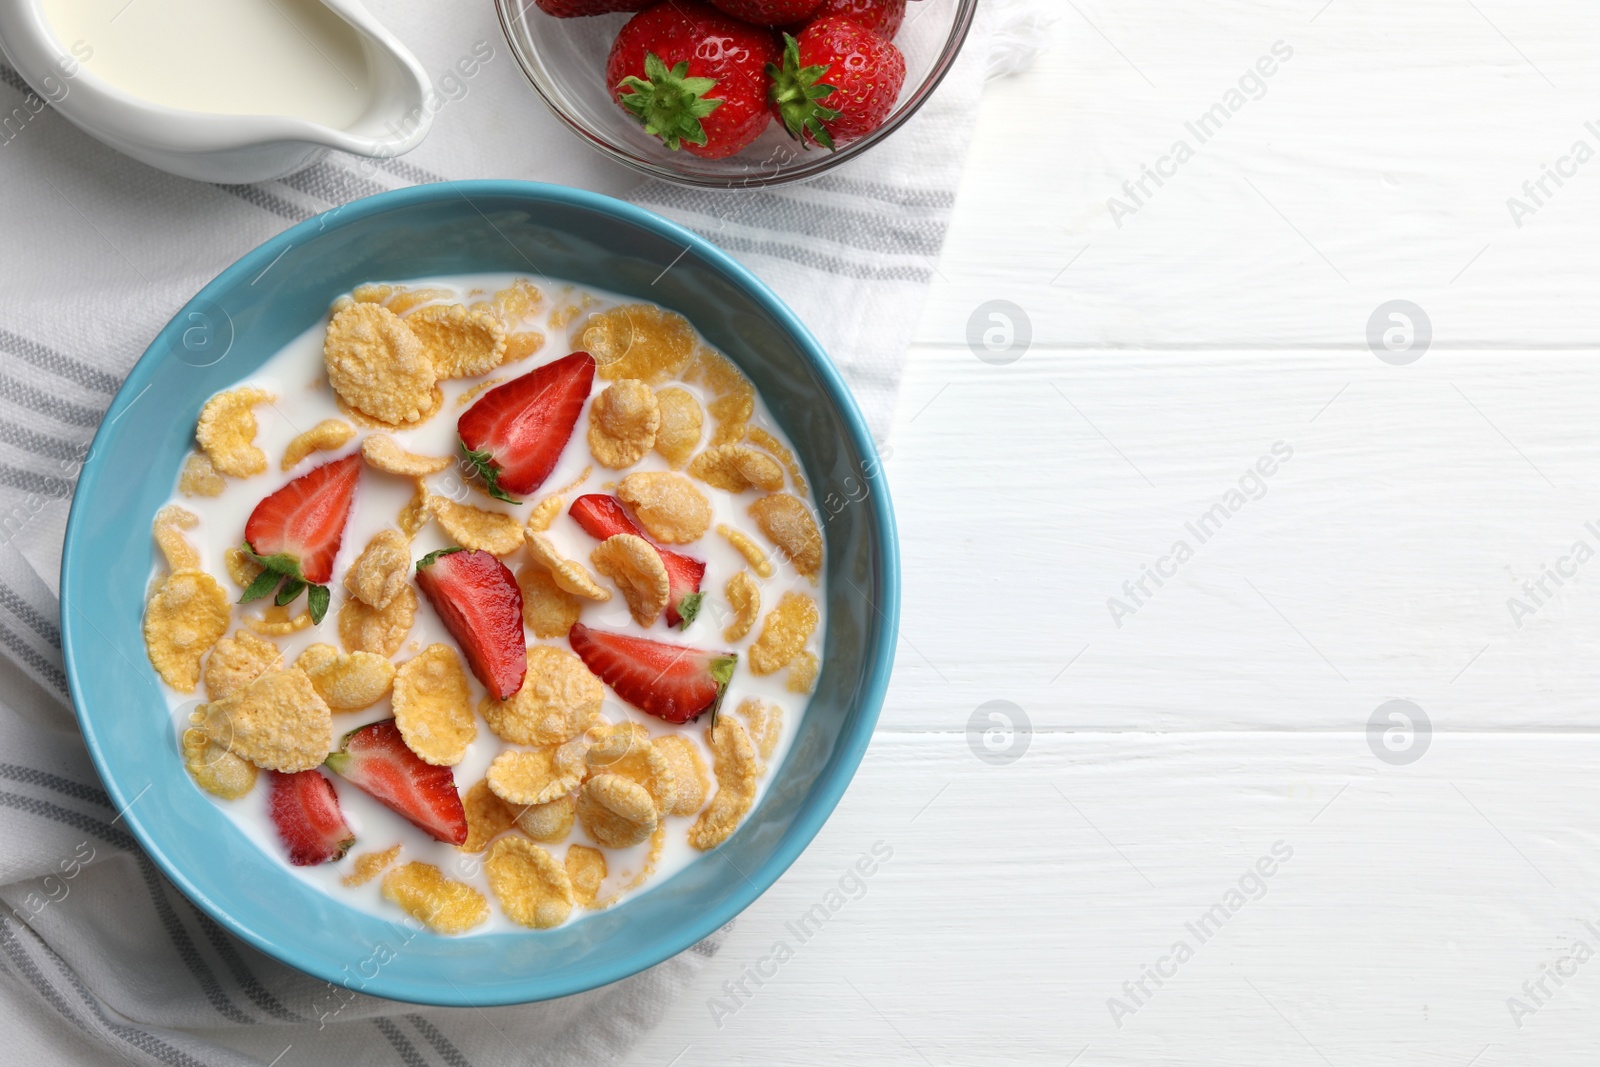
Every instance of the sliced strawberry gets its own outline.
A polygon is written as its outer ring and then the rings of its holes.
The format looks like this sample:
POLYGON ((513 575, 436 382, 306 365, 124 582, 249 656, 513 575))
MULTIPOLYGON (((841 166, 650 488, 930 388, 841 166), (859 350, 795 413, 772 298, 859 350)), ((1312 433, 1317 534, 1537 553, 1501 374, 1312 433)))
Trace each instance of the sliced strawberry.
POLYGON ((280 838, 289 853, 290 862, 296 866, 309 866, 342 858, 355 843, 355 836, 344 819, 333 783, 315 769, 290 774, 269 770, 269 811, 280 838))
POLYGON ((256 600, 277 589, 276 605, 287 605, 309 586, 308 605, 313 622, 320 623, 330 603, 327 589, 360 476, 362 461, 358 453, 321 465, 281 487, 258 503, 246 522, 244 550, 265 569, 240 597, 241 604, 256 600))
POLYGON ((615 633, 593 630, 577 622, 568 633, 569 644, 589 669, 627 702, 667 722, 681 724, 710 711, 714 717, 738 662, 735 652, 712 652, 615 633))
POLYGON ((527 667, 520 588, 510 570, 488 551, 454 548, 432 552, 417 562, 417 582, 465 654, 476 676, 495 697, 504 700, 520 690, 527 667))
POLYGON ((687 627, 696 617, 703 598, 700 587, 706 568, 705 563, 663 547, 649 538, 632 518, 617 498, 604 494, 588 494, 575 499, 568 512, 589 535, 601 541, 619 534, 631 534, 651 542, 657 550, 668 573, 670 586, 669 601, 666 610, 666 620, 669 627, 687 627))
POLYGON ((485 393, 458 419, 458 434, 462 451, 493 497, 515 503, 512 493, 528 493, 538 488, 549 475, 571 435, 592 384, 596 362, 587 352, 575 352, 485 393))
POLYGON ((464 807, 456 788, 452 768, 427 764, 407 747, 393 718, 366 725, 345 735, 339 750, 326 757, 325 766, 438 839, 458 846, 466 841, 468 830, 464 807))

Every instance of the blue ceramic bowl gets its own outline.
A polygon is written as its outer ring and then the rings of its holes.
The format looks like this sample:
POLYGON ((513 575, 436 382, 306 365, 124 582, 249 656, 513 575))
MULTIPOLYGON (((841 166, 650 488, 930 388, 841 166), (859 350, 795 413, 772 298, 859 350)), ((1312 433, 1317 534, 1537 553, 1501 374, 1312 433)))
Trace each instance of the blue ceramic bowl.
POLYGON ((644 210, 593 193, 525 182, 452 182, 385 193, 338 208, 278 235, 223 272, 174 317, 135 366, 105 417, 82 472, 68 525, 61 579, 63 652, 79 722, 109 795, 148 854, 197 905, 250 944, 309 974, 374 995, 430 1005, 481 1006, 527 1002, 572 994, 626 977, 680 952, 730 920, 776 880, 815 835, 845 790, 870 738, 891 671, 898 610, 898 557, 891 507, 871 438, 841 377, 803 325, 759 280, 707 241, 644 210), (485 271, 531 271, 654 301, 681 312, 750 376, 801 455, 826 524, 828 629, 821 677, 792 747, 757 809, 724 845, 618 907, 584 916, 556 930, 450 938, 410 931, 313 890, 248 842, 190 780, 177 754, 169 714, 143 646, 140 620, 153 551, 147 533, 153 514, 170 493, 204 399, 246 375, 324 315, 331 297, 363 281, 485 271))

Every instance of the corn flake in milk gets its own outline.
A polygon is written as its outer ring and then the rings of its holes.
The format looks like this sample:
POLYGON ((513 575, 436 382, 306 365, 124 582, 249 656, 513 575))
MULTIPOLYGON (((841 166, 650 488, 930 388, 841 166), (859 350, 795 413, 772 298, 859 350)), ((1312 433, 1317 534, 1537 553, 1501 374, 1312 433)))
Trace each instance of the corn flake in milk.
POLYGON ((665 309, 511 277, 469 277, 405 284, 374 282, 334 301, 327 324, 299 338, 252 376, 205 403, 171 503, 151 523, 160 560, 149 590, 143 629, 152 665, 168 685, 178 748, 189 774, 260 847, 284 855, 267 803, 274 774, 325 777, 357 845, 346 858, 291 869, 329 892, 380 914, 408 913, 441 933, 556 926, 603 906, 728 839, 751 809, 803 710, 819 669, 825 619, 813 589, 822 569, 822 541, 799 462, 741 372, 699 339, 686 319, 665 309), (494 499, 459 456, 455 420, 486 396, 567 350, 592 353, 596 380, 546 484, 519 504, 494 499), (456 546, 497 555, 515 575, 528 662, 521 686, 504 701, 486 693, 451 632, 417 594, 416 560, 456 546), (267 496, 324 465, 358 453, 360 477, 323 596, 327 615, 313 622, 299 560, 264 556, 245 543, 245 520, 267 496), (567 641, 579 621, 591 633, 656 641, 693 655, 738 656, 719 712, 677 725, 632 706, 597 674, 611 671, 604 658, 585 661, 567 641), (391 717, 410 758, 453 780, 457 846, 406 812, 322 765, 348 732, 391 717), (576 502, 599 493, 626 522, 598 532, 579 523, 576 502), (676 630, 666 624, 688 581, 706 609, 676 630), (238 602, 271 584, 266 598, 238 602))

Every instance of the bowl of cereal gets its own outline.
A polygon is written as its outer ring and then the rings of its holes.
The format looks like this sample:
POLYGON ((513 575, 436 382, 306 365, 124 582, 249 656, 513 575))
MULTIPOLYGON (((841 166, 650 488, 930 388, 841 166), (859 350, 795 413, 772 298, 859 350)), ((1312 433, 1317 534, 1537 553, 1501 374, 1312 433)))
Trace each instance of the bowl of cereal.
POLYGON ((416 187, 353 202, 270 239, 200 291, 156 338, 119 391, 85 462, 67 531, 61 578, 63 653, 80 726, 108 794, 143 847, 180 889, 227 929, 280 960, 343 988, 410 1002, 459 1006, 522 1003, 575 993, 637 973, 710 935, 774 882, 813 837, 846 788, 871 735, 893 660, 899 569, 892 513, 872 441, 842 379, 803 326, 758 280, 705 240, 644 210, 583 191, 505 180, 416 187))

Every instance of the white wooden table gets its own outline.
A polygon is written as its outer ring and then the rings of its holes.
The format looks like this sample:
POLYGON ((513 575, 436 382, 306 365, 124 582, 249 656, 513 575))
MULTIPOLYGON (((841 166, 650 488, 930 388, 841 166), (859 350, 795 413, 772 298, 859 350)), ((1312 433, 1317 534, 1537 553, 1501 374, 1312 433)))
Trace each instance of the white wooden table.
POLYGON ((1600 1044, 1600 809, 1600 593, 1597 377, 1600 153, 1600 9, 1570 0, 1528 7, 1501 0, 1308 0, 1292 4, 1065 1, 1051 48, 1029 74, 990 86, 954 226, 909 364, 886 464, 903 534, 906 595, 895 680, 872 748, 837 814, 794 868, 740 919, 728 944, 629 1063, 1420 1065, 1592 1064, 1600 1044), (970 316, 994 299, 1018 305, 1031 323, 1031 345, 1010 363, 980 360, 966 342, 970 316), (1368 318, 1395 299, 1424 309, 1432 343, 1398 352, 1368 347, 1368 318), (803 942, 790 930, 880 840, 894 855, 803 942), (985 738, 968 723, 991 700, 1014 704, 1032 732, 985 738), (1391 699, 1422 711, 1387 737, 1367 725, 1391 699), (1227 95, 1281 41, 1271 75, 1227 95), (1221 102, 1203 141, 1186 127, 1221 102))

